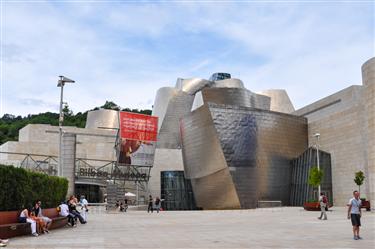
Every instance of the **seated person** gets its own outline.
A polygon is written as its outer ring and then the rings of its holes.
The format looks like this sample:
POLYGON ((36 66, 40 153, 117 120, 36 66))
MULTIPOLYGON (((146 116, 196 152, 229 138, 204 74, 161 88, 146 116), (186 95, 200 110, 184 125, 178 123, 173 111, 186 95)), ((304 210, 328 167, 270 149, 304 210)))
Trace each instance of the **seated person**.
POLYGON ((37 237, 39 235, 36 230, 36 221, 35 221, 30 217, 29 213, 31 213, 31 208, 27 209, 26 208, 22 210, 19 216, 18 221, 21 223, 30 223, 31 225, 31 231, 33 236, 37 237))
POLYGON ((85 224, 86 222, 82 216, 79 211, 77 211, 76 207, 78 203, 78 202, 74 195, 72 196, 71 196, 69 201, 68 202, 69 212, 73 214, 76 217, 74 218, 78 218, 81 224, 85 224))
POLYGON ((34 208, 30 213, 31 220, 32 218, 37 224, 37 230, 39 234, 45 233, 46 225, 46 224, 41 217, 37 217, 35 214, 34 208))
POLYGON ((68 217, 68 223, 69 221, 68 225, 69 224, 73 227, 75 224, 75 216, 69 212, 69 208, 67 204, 64 202, 63 202, 59 205, 58 209, 59 213, 60 216, 64 217, 68 217))
POLYGON ((7 239, 0 239, 0 247, 6 247, 8 242, 10 241, 7 239))
POLYGON ((49 233, 49 228, 51 227, 52 223, 52 219, 43 215, 41 206, 42 204, 40 200, 37 200, 34 205, 34 211, 36 216, 42 218, 44 222, 46 225, 45 232, 48 233, 49 233))

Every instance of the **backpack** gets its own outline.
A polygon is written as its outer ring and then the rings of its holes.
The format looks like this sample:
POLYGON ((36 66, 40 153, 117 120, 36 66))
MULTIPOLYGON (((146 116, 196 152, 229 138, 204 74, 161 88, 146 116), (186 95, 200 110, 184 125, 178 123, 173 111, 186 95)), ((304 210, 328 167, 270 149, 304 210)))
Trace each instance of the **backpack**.
POLYGON ((328 200, 326 196, 323 196, 323 203, 326 203, 324 204, 328 203, 328 200))

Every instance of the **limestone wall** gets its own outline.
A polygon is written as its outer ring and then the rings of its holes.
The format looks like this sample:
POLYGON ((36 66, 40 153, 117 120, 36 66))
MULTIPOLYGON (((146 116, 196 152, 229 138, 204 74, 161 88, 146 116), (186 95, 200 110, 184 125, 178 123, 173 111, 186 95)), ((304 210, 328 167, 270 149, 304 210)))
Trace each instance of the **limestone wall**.
POLYGON ((362 67, 362 76, 364 87, 364 99, 366 110, 366 117, 367 119, 365 125, 367 124, 366 142, 368 150, 367 151, 367 165, 368 167, 365 173, 367 176, 366 182, 368 183, 368 188, 367 190, 368 198, 375 202, 375 58, 372 58, 365 63, 362 67))
MULTIPOLYGON (((341 206, 346 204, 348 200, 352 195, 352 191, 358 188, 353 180, 355 172, 361 170, 370 178, 374 176, 368 174, 370 166, 368 157, 371 153, 370 146, 367 141, 369 141, 371 134, 374 134, 374 127, 368 134, 367 117, 371 117, 369 110, 375 105, 369 105, 370 101, 364 99, 368 94, 369 90, 363 86, 352 86, 336 93, 298 110, 293 114, 304 116, 308 118, 308 126, 309 146, 316 145, 315 133, 321 133, 320 138, 319 145, 321 149, 331 153, 332 165, 332 177, 334 204, 341 206)), ((374 180, 366 179, 365 183, 361 188, 362 195, 374 200, 373 185, 374 180)))

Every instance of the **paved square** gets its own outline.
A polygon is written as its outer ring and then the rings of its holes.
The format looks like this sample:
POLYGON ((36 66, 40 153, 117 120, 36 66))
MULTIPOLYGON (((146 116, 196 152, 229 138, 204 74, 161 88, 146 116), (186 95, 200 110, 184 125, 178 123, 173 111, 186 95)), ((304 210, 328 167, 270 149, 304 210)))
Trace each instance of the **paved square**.
POLYGON ((7 248, 140 248, 359 248, 363 249, 375 248, 375 212, 363 212, 361 236, 365 239, 357 241, 353 241, 350 221, 346 219, 346 209, 335 207, 332 212, 328 212, 328 221, 323 221, 316 219, 320 212, 309 212, 297 207, 282 207, 282 208, 246 210, 210 211, 185 211, 165 212, 149 214, 143 211, 132 211, 125 213, 108 214, 100 209, 91 210, 88 223, 74 228, 68 227, 54 230, 48 235, 43 235, 36 238, 28 236, 13 238, 7 248))

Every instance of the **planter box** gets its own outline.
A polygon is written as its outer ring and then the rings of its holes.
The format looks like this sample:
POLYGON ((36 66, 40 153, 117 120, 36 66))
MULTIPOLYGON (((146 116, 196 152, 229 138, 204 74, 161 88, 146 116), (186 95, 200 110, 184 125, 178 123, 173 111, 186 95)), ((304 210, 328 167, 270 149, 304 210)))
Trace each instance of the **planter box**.
MULTIPOLYGON (((321 211, 320 207, 320 203, 318 202, 305 202, 303 206, 305 210, 310 211, 321 211)), ((331 208, 333 205, 330 203, 328 203, 328 207, 331 208)))
POLYGON ((366 200, 360 200, 362 201, 362 205, 361 208, 365 208, 367 212, 368 211, 371 211, 371 206, 370 201, 366 200))

